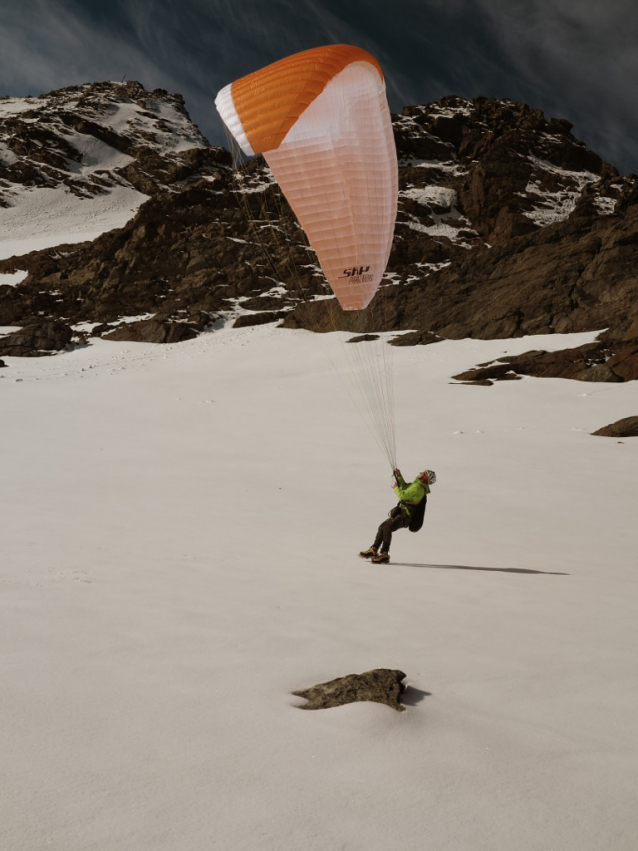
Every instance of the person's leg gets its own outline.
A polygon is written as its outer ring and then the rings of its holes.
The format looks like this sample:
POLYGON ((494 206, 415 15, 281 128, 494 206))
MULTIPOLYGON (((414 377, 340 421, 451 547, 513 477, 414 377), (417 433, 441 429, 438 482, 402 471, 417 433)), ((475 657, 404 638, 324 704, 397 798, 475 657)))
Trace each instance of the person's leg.
POLYGON ((374 543, 372 547, 378 551, 383 541, 385 545, 386 537, 389 535, 391 539, 391 533, 390 528, 394 522, 394 518, 389 518, 381 523, 378 529, 374 543))
POLYGON ((403 514, 398 514, 387 521, 379 527, 379 531, 383 528, 382 536, 381 551, 383 553, 389 553, 393 532, 401 528, 405 525, 405 520, 403 514))
POLYGON ((372 546, 366 550, 360 552, 359 556, 363 558, 374 558, 377 554, 383 538, 385 525, 392 521, 386 520, 379 526, 375 540, 372 546))

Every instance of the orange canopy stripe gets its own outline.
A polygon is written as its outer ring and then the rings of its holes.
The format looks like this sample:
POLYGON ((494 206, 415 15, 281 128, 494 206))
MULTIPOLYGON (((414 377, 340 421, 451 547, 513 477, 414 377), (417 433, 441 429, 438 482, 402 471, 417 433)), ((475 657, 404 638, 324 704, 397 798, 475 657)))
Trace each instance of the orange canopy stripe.
POLYGON ((383 80, 383 75, 378 62, 366 50, 348 45, 339 44, 310 49, 287 57, 233 82, 231 88, 232 100, 245 134, 255 154, 276 149, 300 116, 321 93, 329 82, 348 65, 355 62, 366 62, 375 67, 383 80))

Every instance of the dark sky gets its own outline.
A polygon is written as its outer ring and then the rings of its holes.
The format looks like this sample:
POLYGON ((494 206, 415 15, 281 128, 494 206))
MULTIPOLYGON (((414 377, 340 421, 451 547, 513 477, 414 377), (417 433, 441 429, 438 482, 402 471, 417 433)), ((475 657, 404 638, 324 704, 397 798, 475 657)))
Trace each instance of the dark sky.
POLYGON ((67 85, 102 80, 137 79, 148 88, 161 87, 184 95, 191 116, 211 142, 226 144, 213 101, 218 90, 230 81, 283 56, 309 47, 341 42, 359 45, 374 54, 384 68, 391 108, 396 112, 405 104, 424 103, 452 93, 470 97, 478 95, 513 98, 543 109, 548 116, 566 117, 574 124, 574 134, 624 172, 638 172, 638 0, 0 0, 0 94, 34 95, 67 85))

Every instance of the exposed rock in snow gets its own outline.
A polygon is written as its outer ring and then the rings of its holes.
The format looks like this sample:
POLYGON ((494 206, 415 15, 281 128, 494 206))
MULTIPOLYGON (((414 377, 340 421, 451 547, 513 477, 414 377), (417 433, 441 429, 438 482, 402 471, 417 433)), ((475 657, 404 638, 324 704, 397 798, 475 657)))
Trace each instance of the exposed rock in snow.
POLYGON ((159 343, 174 343, 193 338, 197 336, 197 330, 188 323, 176 322, 172 323, 155 319, 145 319, 140 321, 126 323, 122 322, 116 329, 104 335, 105 339, 117 341, 125 341, 159 343))
POLYGON ((619 437, 638 437, 638 416, 631 416, 619 420, 611 424, 601 428, 591 434, 598 436, 619 437))
POLYGON ((304 709, 318 709, 329 708, 362 701, 371 701, 385 704, 398 711, 402 711, 406 708, 400 704, 400 696, 406 688, 402 681, 407 675, 398 670, 382 669, 376 669, 360 674, 351 674, 292 694, 306 699, 308 703, 298 707, 304 709))
POLYGON ((542 377, 556 377, 593 382, 620 382, 638 380, 638 343, 626 346, 616 354, 604 341, 589 343, 576 348, 556 352, 534 351, 510 357, 466 371, 455 376, 456 380, 481 384, 488 382, 511 379, 523 375, 542 377))
POLYGON ((0 339, 0 353, 5 356, 34 356, 53 353, 65 349, 72 339, 74 331, 66 324, 59 321, 45 321, 45 322, 30 324, 0 339))

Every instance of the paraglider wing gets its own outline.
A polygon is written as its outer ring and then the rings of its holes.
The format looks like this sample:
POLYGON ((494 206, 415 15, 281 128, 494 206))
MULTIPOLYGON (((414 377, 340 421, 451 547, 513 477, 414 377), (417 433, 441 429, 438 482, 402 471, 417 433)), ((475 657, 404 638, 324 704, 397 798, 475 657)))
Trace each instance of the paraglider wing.
POLYGON ((230 84, 220 91, 215 102, 218 112, 246 155, 262 153, 313 247, 327 280, 344 310, 361 310, 369 304, 380 283, 391 249, 397 203, 398 171, 393 134, 382 72, 375 59, 364 50, 346 45, 332 45, 292 55, 230 84))

